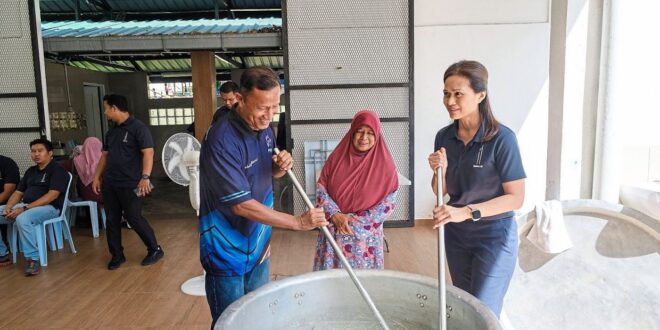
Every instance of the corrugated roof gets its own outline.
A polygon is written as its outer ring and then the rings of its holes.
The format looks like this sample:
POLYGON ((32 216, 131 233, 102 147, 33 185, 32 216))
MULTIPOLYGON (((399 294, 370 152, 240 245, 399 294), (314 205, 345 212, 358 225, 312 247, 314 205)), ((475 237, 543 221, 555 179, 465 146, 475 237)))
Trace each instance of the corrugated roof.
POLYGON ((253 56, 249 57, 244 57, 246 67, 265 66, 276 69, 282 68, 284 67, 283 58, 282 56, 253 56))
POLYGON ((280 18, 260 18, 256 19, 211 19, 189 20, 163 20, 141 21, 104 21, 100 22, 86 21, 70 21, 42 22, 42 34, 44 38, 73 37, 96 37, 119 36, 142 36, 165 35, 204 34, 239 33, 270 32, 277 32, 281 30, 282 22, 280 18))
MULTIPOLYGON (((79 68, 93 71, 108 72, 112 73, 119 72, 130 72, 130 71, 117 68, 112 66, 108 66, 92 62, 86 61, 71 61, 69 65, 79 68)), ((129 64, 128 66, 130 66, 130 62, 129 64)), ((120 64, 119 62, 116 63, 120 64)))
MULTIPOLYGON (((192 70, 191 59, 181 58, 183 59, 164 59, 142 60, 135 60, 139 70, 151 73, 154 72, 189 72, 192 70)), ((242 58, 245 62, 247 67, 260 66, 267 66, 274 69, 278 69, 283 68, 283 56, 251 56, 242 58)), ((96 71, 105 72, 131 72, 119 68, 98 63, 81 60, 75 60, 70 62, 71 65, 79 68, 96 71)), ((226 61, 216 58, 216 70, 229 70, 237 68, 226 61)), ((113 61, 112 63, 128 67, 135 67, 130 61, 113 61)), ((234 56, 233 61, 241 63, 241 58, 234 56)))
POLYGON ((282 4, 281 5, 281 0, 234 0, 233 2, 234 8, 243 9, 252 9, 273 8, 281 8, 282 4))
MULTIPOLYGON (((106 0, 109 6, 115 10, 143 12, 156 11, 184 11, 207 10, 214 10, 214 0, 106 0)), ((220 1, 221 8, 224 8, 224 2, 220 1)))
MULTIPOLYGON (((146 12, 194 11, 214 11, 216 0, 106 0, 106 2, 113 11, 146 12)), ((40 0, 41 13, 73 13, 75 10, 75 0, 40 0)), ((232 9, 268 9, 281 8, 281 0, 232 0, 232 9)), ((79 2, 81 11, 86 12, 101 12, 101 9, 87 3, 87 1, 82 0, 79 2)), ((223 1, 219 1, 219 9, 223 10, 227 9, 223 1)))
POLYGON ((154 72, 166 72, 187 71, 191 71, 191 67, 192 67, 190 59, 163 59, 161 60, 144 60, 136 61, 143 71, 154 72))
MULTIPOLYGON (((76 0, 40 0, 40 11, 43 13, 64 13, 75 12, 75 6, 76 0)), ((99 11, 96 7, 92 5, 87 3, 87 1, 79 1, 80 10, 84 12, 99 11)))

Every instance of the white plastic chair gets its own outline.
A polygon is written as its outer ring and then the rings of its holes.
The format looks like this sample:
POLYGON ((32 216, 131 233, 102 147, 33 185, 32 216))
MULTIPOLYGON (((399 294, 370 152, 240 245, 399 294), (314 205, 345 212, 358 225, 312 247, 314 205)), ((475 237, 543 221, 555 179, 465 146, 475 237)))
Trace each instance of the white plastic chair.
MULTIPOLYGON (((63 246, 62 232, 64 232, 64 238, 68 240, 70 249, 73 254, 77 254, 73 241, 67 217, 69 202, 68 196, 72 180, 72 174, 67 172, 69 179, 62 208, 59 216, 45 221, 40 224, 35 225, 36 229, 36 235, 41 266, 47 266, 46 233, 46 225, 51 225, 49 228, 49 236, 52 250, 58 249, 56 245, 63 246)), ((14 224, 12 224, 12 237, 11 242, 14 264, 16 261, 18 234, 18 227, 14 224)))

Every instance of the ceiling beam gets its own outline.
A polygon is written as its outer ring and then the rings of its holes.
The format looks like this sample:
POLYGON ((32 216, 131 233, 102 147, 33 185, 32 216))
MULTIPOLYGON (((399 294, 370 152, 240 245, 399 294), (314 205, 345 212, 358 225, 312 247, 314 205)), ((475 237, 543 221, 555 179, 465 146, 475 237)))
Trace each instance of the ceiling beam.
POLYGON ((82 0, 75 0, 75 20, 78 21, 80 20, 80 1, 82 0))
POLYGON ((135 68, 138 72, 142 72, 143 71, 140 65, 138 65, 137 61, 133 59, 128 60, 130 61, 130 62, 135 68))
POLYGON ((234 11, 234 7, 235 7, 232 0, 226 0, 225 2, 226 8, 227 6, 228 17, 235 19, 236 18, 233 9, 234 11))
POLYGON ((106 0, 85 0, 87 3, 100 9, 106 12, 112 12, 112 7, 108 4, 106 0))
POLYGON ((81 56, 77 57, 72 57, 71 60, 87 61, 93 63, 105 66, 112 67, 117 69, 135 72, 137 71, 137 68, 123 65, 112 62, 99 59, 91 57, 84 56, 81 56))
POLYGON ((220 59, 232 65, 236 68, 244 68, 244 65, 241 63, 223 54, 217 54, 218 53, 215 54, 216 58, 220 59))

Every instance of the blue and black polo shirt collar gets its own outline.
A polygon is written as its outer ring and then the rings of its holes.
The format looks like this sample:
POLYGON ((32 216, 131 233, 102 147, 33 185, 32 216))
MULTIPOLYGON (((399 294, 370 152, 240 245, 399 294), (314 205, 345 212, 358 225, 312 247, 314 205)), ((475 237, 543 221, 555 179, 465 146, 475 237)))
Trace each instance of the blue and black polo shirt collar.
POLYGON ((243 118, 238 114, 237 110, 238 106, 236 104, 230 111, 228 115, 230 121, 237 130, 244 136, 248 136, 257 137, 264 130, 256 130, 258 131, 253 130, 243 118))
MULTIPOLYGON (((485 134, 485 121, 482 120, 480 127, 472 140, 469 144, 470 145, 474 144, 472 143, 482 142, 485 134)), ((452 126, 453 133, 452 135, 454 139, 460 142, 461 141, 459 137, 458 136, 458 129, 459 121, 455 120, 452 126)))

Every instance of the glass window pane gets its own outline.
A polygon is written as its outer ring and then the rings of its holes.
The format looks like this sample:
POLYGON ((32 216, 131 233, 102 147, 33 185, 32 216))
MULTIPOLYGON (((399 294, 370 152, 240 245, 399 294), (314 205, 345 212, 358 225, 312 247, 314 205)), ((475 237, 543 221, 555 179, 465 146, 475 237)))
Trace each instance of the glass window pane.
POLYGON ((181 108, 177 108, 176 111, 176 116, 178 117, 183 116, 183 109, 181 108))
POLYGON ((192 113, 192 109, 190 108, 185 108, 184 111, 184 115, 186 116, 190 116, 192 113))
POLYGON ((168 117, 167 120, 167 124, 170 125, 175 125, 175 118, 173 117, 168 117))
POLYGON ((193 120, 192 121, 192 117, 185 117, 184 119, 184 123, 187 124, 191 124, 193 120))
POLYGON ((158 113, 157 109, 150 109, 150 117, 158 117, 158 113))
POLYGON ((150 125, 154 126, 158 126, 158 118, 150 118, 150 125))
POLYGON ((176 123, 177 125, 181 125, 184 124, 184 120, 183 117, 176 117, 176 123))
POLYGON ((167 116, 170 117, 174 117, 175 115, 175 109, 167 109, 167 116))
POLYGON ((158 109, 159 117, 166 117, 166 109, 158 109))
POLYGON ((167 118, 159 118, 159 125, 167 125, 167 118))

